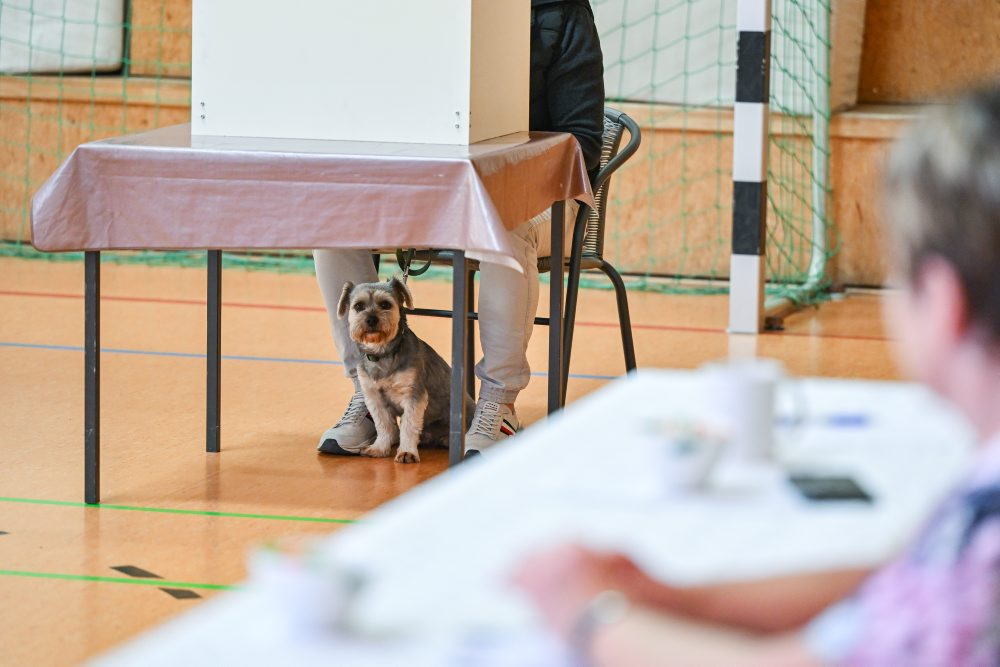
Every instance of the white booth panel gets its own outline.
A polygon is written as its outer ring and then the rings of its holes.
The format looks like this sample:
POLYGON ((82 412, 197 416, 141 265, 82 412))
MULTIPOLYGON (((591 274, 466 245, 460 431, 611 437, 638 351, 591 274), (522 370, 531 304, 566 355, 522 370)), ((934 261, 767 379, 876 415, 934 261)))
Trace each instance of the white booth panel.
POLYGON ((193 17, 192 134, 207 135, 461 144, 527 129, 529 26, 529 0, 380 0, 371 3, 354 0, 292 0, 281 4, 268 0, 195 0, 193 17), (479 76, 495 78, 475 83, 492 94, 476 96, 480 106, 473 106, 473 81, 479 76), (470 133, 470 113, 475 130, 470 133))
POLYGON ((528 129, 530 94, 530 0, 474 0, 472 14, 471 105, 472 112, 470 141, 475 142, 528 129))

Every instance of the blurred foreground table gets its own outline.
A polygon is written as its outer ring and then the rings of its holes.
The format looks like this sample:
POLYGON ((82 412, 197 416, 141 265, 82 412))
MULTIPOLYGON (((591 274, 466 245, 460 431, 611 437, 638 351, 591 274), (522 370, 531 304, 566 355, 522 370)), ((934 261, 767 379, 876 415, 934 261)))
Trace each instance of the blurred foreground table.
POLYGON ((258 582, 218 597, 94 662, 99 665, 340 664, 363 665, 571 665, 561 646, 546 634, 530 606, 505 583, 524 553, 568 539, 629 553, 658 578, 683 585, 880 564, 902 548, 931 508, 957 480, 971 450, 972 433, 960 418, 922 387, 903 383, 810 379, 796 382, 802 424, 780 435, 775 463, 755 465, 722 462, 705 491, 678 494, 667 487, 658 461, 663 444, 656 432, 661 422, 695 416, 703 403, 703 377, 690 372, 644 372, 598 391, 454 474, 440 476, 378 509, 356 525, 332 535, 321 547, 322 561, 330 572, 352 571, 363 583, 350 611, 351 637, 307 627, 296 599, 258 582), (786 482, 787 471, 849 474, 875 497, 875 502, 806 502, 786 482))

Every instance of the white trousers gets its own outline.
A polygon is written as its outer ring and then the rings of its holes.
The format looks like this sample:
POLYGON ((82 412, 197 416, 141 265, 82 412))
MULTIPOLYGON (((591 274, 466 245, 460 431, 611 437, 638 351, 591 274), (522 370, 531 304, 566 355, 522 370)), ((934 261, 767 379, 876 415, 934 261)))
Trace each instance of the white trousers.
MULTIPOLYGON (((523 268, 523 273, 501 265, 483 262, 480 267, 480 288, 478 302, 480 340, 483 350, 483 357, 476 366, 475 373, 481 382, 480 398, 501 403, 513 403, 520 391, 526 387, 530 378, 530 369, 526 355, 539 298, 537 259, 549 255, 551 246, 551 211, 545 211, 509 233, 514 258, 523 268)), ((356 344, 350 339, 346 319, 337 319, 337 308, 343 286, 348 281, 359 283, 377 281, 377 274, 369 250, 314 250, 316 275, 327 309, 336 348, 345 366, 345 372, 357 385, 356 370, 360 357, 356 344)), ((565 209, 567 254, 571 244, 571 234, 578 207, 576 201, 567 201, 565 209)))

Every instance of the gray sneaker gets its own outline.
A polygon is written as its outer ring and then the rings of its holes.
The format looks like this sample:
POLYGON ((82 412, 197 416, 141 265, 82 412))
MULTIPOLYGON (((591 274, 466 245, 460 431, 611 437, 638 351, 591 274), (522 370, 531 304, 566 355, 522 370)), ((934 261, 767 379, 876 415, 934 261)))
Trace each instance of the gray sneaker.
POLYGON ((356 392, 351 398, 350 402, 337 424, 326 430, 320 439, 317 449, 321 453, 339 455, 359 455, 362 450, 373 443, 376 437, 376 427, 369 413, 362 392, 356 392))
POLYGON ((514 435, 519 427, 519 422, 514 412, 505 406, 492 401, 480 399, 476 407, 475 413, 465 439, 465 459, 477 456, 484 450, 514 435))

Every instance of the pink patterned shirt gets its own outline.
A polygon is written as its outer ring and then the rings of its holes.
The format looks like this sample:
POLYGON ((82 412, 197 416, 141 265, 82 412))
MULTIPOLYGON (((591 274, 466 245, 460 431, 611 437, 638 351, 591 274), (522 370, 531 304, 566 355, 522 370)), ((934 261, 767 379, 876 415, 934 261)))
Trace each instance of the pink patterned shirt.
POLYGON ((908 551, 868 579, 852 597, 828 609, 809 625, 805 637, 815 656, 829 665, 904 667, 977 667, 1000 666, 1000 437, 978 455, 972 474, 943 504, 908 551))

